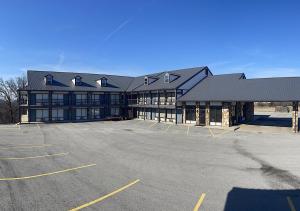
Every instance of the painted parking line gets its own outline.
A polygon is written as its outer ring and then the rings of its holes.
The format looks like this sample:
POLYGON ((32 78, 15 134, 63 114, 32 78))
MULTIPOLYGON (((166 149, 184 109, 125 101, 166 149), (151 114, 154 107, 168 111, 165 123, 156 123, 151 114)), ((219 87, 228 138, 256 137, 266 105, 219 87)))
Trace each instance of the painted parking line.
POLYGON ((188 136, 189 134, 190 126, 188 126, 187 129, 186 135, 188 136))
POLYGON ((170 126, 169 124, 165 131, 166 133, 169 129, 169 128, 173 126, 173 125, 170 124, 170 126))
POLYGON ((205 193, 202 193, 194 208, 193 211, 198 211, 203 202, 206 195, 205 193))
POLYGON ((49 144, 45 144, 43 145, 23 145, 23 146, 21 145, 17 146, 13 146, 0 148, 0 150, 8 149, 21 148, 37 148, 48 147, 53 146, 49 144))
POLYGON ((215 135, 215 136, 219 136, 224 135, 232 131, 229 130, 226 130, 220 133, 215 135))
POLYGON ((40 158, 51 157, 60 156, 64 156, 70 153, 68 153, 68 152, 66 153, 59 153, 55 154, 43 155, 39 156, 23 157, 0 157, 0 160, 20 160, 33 159, 40 158))
POLYGON ((116 194, 130 187, 131 186, 132 186, 140 181, 139 179, 138 179, 134 181, 114 191, 110 193, 99 198, 87 203, 75 208, 70 209, 70 211, 77 211, 90 206, 94 204, 98 203, 116 194))
POLYGON ((288 204, 290 208, 291 211, 296 211, 296 209, 294 204, 291 198, 291 197, 288 196, 287 198, 288 204))
POLYGON ((148 127, 151 128, 155 125, 159 123, 157 122, 156 122, 152 124, 148 127))
POLYGON ((214 137, 214 133, 212 131, 210 127, 208 127, 210 133, 212 137, 214 137))
POLYGON ((56 174, 68 172, 78 170, 84 168, 95 166, 97 164, 87 164, 89 165, 85 165, 77 167, 66 169, 54 172, 47 173, 36 175, 29 176, 23 177, 7 178, 0 178, 0 181, 6 181, 23 180, 35 178, 46 176, 54 175, 56 174))

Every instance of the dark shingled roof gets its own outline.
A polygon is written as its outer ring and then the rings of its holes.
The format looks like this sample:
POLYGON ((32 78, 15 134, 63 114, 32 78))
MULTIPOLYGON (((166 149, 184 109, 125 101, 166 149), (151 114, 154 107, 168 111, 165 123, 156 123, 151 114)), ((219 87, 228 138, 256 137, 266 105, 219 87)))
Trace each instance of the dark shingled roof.
POLYGON ((113 91, 119 92, 126 91, 130 84, 134 78, 132 77, 118 76, 99 74, 80 73, 64 72, 42 71, 37 71, 27 70, 28 83, 27 90, 42 90, 77 91, 106 91, 115 92, 113 91), (53 85, 45 85, 44 76, 49 74, 53 76, 53 85), (103 77, 107 78, 107 87, 101 87, 96 81, 103 77), (75 86, 72 81, 76 75, 81 77, 82 84, 79 86, 75 86))
POLYGON ((300 77, 284 77, 272 78, 250 79, 242 79, 240 74, 231 74, 227 75, 217 75, 208 77, 198 84, 191 90, 186 94, 179 99, 179 101, 276 101, 280 102, 289 101, 300 101, 300 77))
POLYGON ((189 79, 198 73, 206 69, 208 67, 197 67, 193 68, 183 69, 171 71, 167 71, 151 74, 146 76, 150 77, 157 78, 156 81, 147 85, 144 84, 144 80, 145 76, 136 77, 133 81, 129 87, 127 91, 144 91, 168 89, 174 89, 176 88, 189 79), (172 74, 177 76, 177 79, 174 80, 169 83, 164 83, 164 77, 166 73, 172 74))

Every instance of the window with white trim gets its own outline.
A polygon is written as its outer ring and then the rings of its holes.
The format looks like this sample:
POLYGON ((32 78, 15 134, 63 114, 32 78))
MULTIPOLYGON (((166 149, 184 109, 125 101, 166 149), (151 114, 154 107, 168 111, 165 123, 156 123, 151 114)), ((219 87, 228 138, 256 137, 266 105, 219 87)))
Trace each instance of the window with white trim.
POLYGON ((87 118, 87 108, 77 108, 76 111, 76 120, 86 120, 87 118))
POLYGON ((48 121, 49 119, 49 110, 47 109, 37 109, 36 112, 36 120, 37 122, 41 122, 48 121))
POLYGON ((118 107, 114 107, 116 108, 111 108, 111 115, 114 116, 119 116, 120 110, 118 107))
POLYGON ((63 121, 64 119, 64 110, 62 109, 52 109, 52 120, 55 121, 63 121))

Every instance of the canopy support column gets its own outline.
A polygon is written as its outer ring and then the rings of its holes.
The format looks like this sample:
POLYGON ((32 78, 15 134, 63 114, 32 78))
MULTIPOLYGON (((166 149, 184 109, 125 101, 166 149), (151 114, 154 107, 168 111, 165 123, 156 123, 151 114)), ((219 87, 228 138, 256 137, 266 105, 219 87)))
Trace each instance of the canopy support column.
POLYGON ((293 102, 293 106, 292 117, 292 130, 294 133, 298 133, 299 132, 299 128, 298 115, 298 102, 293 102))

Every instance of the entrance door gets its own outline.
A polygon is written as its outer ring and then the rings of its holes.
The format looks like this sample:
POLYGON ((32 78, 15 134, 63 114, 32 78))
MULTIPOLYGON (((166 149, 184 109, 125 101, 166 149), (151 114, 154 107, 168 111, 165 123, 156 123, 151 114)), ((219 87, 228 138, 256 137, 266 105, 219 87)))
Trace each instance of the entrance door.
POLYGON ((199 113, 200 117, 199 115, 199 121, 200 125, 204 126, 206 123, 205 116, 206 112, 205 107, 200 107, 199 113))
POLYGON ((214 126, 216 125, 221 126, 222 124, 222 106, 211 106, 210 109, 210 125, 214 126))

